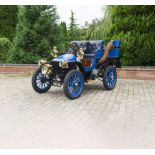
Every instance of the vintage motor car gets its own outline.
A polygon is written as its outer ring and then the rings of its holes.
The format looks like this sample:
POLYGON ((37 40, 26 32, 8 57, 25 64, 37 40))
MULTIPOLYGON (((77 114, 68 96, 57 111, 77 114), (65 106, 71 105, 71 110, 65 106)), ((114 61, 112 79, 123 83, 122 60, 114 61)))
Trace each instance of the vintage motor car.
POLYGON ((117 75, 116 68, 121 68, 120 57, 120 40, 112 40, 113 47, 110 51, 106 60, 102 63, 98 63, 99 59, 101 58, 104 53, 105 48, 104 47, 104 40, 95 40, 93 41, 71 41, 70 46, 74 45, 74 49, 77 49, 72 52, 72 48, 63 54, 57 56, 58 53, 55 46, 54 48, 55 52, 53 55, 53 59, 48 63, 45 59, 39 60, 39 67, 33 75, 32 80, 32 86, 35 91, 39 93, 45 93, 53 86, 61 87, 63 84, 63 89, 66 96, 70 99, 74 99, 78 98, 81 94, 84 88, 85 83, 89 83, 89 81, 97 79, 101 81, 103 86, 106 90, 111 90, 115 87, 117 80, 117 75))

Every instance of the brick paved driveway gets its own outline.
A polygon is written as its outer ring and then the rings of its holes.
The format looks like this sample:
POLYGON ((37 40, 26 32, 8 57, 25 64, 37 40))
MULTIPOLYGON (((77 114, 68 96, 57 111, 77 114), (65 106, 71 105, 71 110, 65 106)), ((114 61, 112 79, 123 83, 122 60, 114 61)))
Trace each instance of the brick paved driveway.
POLYGON ((0 148, 155 148, 155 81, 129 80, 118 80, 117 87, 112 91, 106 91, 102 89, 102 85, 98 80, 93 84, 86 85, 85 89, 81 97, 76 100, 70 100, 65 97, 61 88, 51 88, 50 91, 44 94, 39 94, 33 91, 31 85, 31 76, 14 76, 0 75, 0 148))

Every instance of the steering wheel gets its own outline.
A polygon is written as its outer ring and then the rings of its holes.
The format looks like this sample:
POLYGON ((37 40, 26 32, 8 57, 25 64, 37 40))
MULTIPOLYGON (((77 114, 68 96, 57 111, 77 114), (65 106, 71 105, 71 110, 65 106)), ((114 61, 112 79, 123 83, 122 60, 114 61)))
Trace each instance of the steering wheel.
POLYGON ((77 55, 77 52, 79 51, 75 51, 71 48, 70 47, 66 53, 69 54, 73 54, 77 55))

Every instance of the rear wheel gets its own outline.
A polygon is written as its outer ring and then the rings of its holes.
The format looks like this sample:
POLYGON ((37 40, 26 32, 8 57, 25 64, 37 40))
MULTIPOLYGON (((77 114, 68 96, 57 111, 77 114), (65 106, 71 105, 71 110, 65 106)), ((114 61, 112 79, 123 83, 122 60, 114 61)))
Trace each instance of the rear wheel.
POLYGON ((104 74, 103 75, 103 82, 104 88, 108 90, 112 90, 115 86, 117 82, 117 75, 116 68, 113 66, 108 66, 105 70, 104 74))
POLYGON ((74 69, 74 70, 69 71, 65 77, 63 86, 64 92, 67 97, 71 99, 75 99, 79 97, 81 94, 83 90, 84 86, 84 79, 82 73, 78 70, 74 69))
POLYGON ((35 91, 39 93, 43 93, 47 92, 50 88, 52 84, 52 80, 47 77, 45 77, 42 73, 40 68, 38 68, 33 75, 32 80, 32 86, 35 91))

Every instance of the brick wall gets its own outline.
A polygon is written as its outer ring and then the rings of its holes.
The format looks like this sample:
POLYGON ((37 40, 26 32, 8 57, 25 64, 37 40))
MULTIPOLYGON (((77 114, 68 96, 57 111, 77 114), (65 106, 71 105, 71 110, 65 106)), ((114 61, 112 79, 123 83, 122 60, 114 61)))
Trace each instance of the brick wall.
POLYGON ((2 65, 0 65, 0 74, 25 74, 29 73, 32 74, 38 66, 39 65, 30 65, 32 64, 28 65, 30 64, 26 65, 21 65, 23 64, 18 65, 14 64, 16 65, 10 64, 12 65, 6 64, 2 65))
POLYGON ((135 69, 131 68, 120 68, 122 69, 117 69, 117 72, 118 78, 123 79, 132 79, 147 80, 155 80, 155 69, 140 69, 136 68, 138 69, 134 68, 135 69))
MULTIPOLYGON (((120 69, 117 69, 117 72, 118 78, 123 79, 131 79, 148 80, 155 80, 155 67, 124 67, 120 69)), ((29 64, 25 65, 22 64, 18 65, 14 64, 16 65, 10 64, 12 65, 6 64, 1 64, 0 67, 0 74, 31 74, 35 71, 38 66, 37 65, 33 65, 29 64)))

